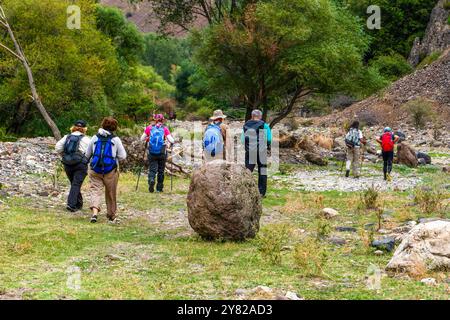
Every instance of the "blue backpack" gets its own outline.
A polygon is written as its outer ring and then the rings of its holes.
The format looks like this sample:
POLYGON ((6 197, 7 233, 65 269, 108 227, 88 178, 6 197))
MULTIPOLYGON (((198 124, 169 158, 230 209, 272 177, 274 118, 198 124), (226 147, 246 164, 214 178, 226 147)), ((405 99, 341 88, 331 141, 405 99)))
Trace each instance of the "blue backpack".
POLYGON ((162 126, 152 126, 151 133, 150 131, 149 148, 149 153, 153 155, 160 155, 164 153, 165 151, 165 142, 164 127, 162 126))
POLYGON ((219 126, 214 124, 210 124, 207 128, 204 135, 203 141, 203 145, 205 150, 209 155, 213 157, 217 154, 219 154, 224 151, 223 150, 223 139, 220 127, 219 126))
POLYGON ((105 174, 109 173, 114 170, 117 166, 116 160, 113 156, 112 151, 114 143, 113 144, 112 139, 114 138, 113 134, 106 137, 101 135, 97 135, 98 139, 95 143, 94 153, 93 154, 91 163, 91 167, 93 171, 99 174, 105 174))

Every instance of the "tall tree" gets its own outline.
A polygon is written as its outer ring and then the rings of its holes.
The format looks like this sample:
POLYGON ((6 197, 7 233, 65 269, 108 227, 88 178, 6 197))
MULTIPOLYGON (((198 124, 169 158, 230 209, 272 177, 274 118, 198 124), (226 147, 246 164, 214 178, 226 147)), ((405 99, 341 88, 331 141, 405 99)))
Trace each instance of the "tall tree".
POLYGON ((368 45, 368 40, 357 20, 345 10, 328 0, 288 0, 280 1, 270 0, 247 4, 241 15, 233 17, 225 16, 223 22, 214 24, 202 31, 195 32, 193 40, 196 51, 195 57, 197 62, 209 76, 211 90, 232 92, 241 99, 246 106, 246 119, 250 117, 251 111, 256 108, 262 109, 266 118, 270 109, 277 111, 271 122, 272 127, 290 113, 298 101, 312 93, 336 93, 367 94, 384 85, 382 79, 372 70, 364 67, 362 57, 368 45))
POLYGON ((0 5, 0 25, 6 29, 11 40, 14 45, 14 50, 10 48, 6 45, 0 43, 0 47, 1 47, 11 54, 20 61, 23 65, 26 71, 30 88, 32 94, 33 100, 42 116, 47 124, 51 130, 54 136, 57 140, 61 139, 61 134, 57 126, 50 116, 47 111, 43 105, 40 97, 37 91, 32 71, 24 52, 22 48, 17 40, 11 27, 8 22, 8 20, 4 11, 2 5, 0 5))

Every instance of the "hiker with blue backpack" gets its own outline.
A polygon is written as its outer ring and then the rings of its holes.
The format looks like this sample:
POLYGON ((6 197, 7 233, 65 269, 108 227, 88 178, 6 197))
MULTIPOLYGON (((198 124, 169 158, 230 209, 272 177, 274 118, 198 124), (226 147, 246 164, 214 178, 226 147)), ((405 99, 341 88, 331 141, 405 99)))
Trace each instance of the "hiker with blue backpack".
POLYGON ((126 160, 127 154, 120 139, 113 134, 117 130, 118 124, 117 120, 111 117, 103 118, 101 126, 96 135, 91 139, 86 154, 86 158, 91 159, 89 172, 90 182, 91 207, 92 213, 91 222, 96 223, 101 209, 99 205, 104 192, 106 202, 107 210, 106 214, 109 221, 113 223, 118 222, 117 217, 117 188, 119 177, 119 161, 126 160))
POLYGON ((170 144, 174 144, 174 139, 171 134, 169 129, 164 124, 164 117, 161 113, 153 116, 154 124, 147 127, 146 128, 140 140, 148 142, 148 149, 149 171, 148 175, 149 193, 155 193, 155 182, 156 180, 156 192, 163 192, 164 184, 164 175, 167 157, 167 153, 166 150, 169 142, 170 144))
POLYGON ((259 192, 262 197, 265 197, 267 186, 267 176, 268 154, 270 152, 272 140, 272 134, 270 126, 262 120, 263 113, 258 109, 254 109, 251 114, 252 118, 244 124, 241 140, 245 146, 245 164, 246 168, 253 172, 257 164, 258 166, 258 186, 259 192))
POLYGON ((354 121, 351 125, 348 132, 345 137, 346 151, 346 171, 345 176, 348 177, 350 176, 350 171, 351 167, 354 178, 360 178, 360 162, 361 146, 367 143, 363 135, 361 130, 359 128, 360 124, 359 121, 354 121))
POLYGON ((61 160, 64 166, 65 171, 71 185, 67 201, 66 209, 71 212, 75 212, 82 209, 83 205, 83 198, 81 192, 81 188, 88 172, 88 158, 86 157, 86 153, 90 140, 90 138, 86 136, 87 126, 86 122, 78 119, 70 129, 71 133, 65 136, 56 143, 55 150, 62 155, 61 160))
POLYGON ((204 156, 205 161, 207 162, 219 159, 222 160, 226 160, 227 154, 228 143, 229 139, 227 139, 228 131, 228 126, 224 122, 227 116, 223 114, 222 110, 215 110, 212 117, 210 119, 211 123, 207 127, 205 131, 203 140, 204 156))

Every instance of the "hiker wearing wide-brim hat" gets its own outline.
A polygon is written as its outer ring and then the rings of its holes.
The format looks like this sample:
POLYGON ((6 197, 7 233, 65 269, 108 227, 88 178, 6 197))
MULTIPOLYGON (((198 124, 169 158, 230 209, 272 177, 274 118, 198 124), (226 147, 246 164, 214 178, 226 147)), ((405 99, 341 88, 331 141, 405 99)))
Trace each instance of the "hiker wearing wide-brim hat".
POLYGON ((229 154, 229 143, 230 139, 228 137, 228 125, 224 124, 224 120, 228 117, 219 109, 214 111, 212 116, 210 117, 211 123, 207 127, 205 131, 203 142, 204 152, 205 150, 204 157, 206 162, 215 160, 220 159, 226 160, 227 154, 229 154))
POLYGON ((64 165, 64 168, 71 185, 66 208, 69 212, 74 212, 82 209, 83 205, 83 198, 81 192, 81 188, 88 172, 88 160, 86 157, 86 153, 90 142, 90 138, 86 136, 87 124, 85 120, 76 120, 70 130, 72 132, 57 142, 55 149, 62 157, 61 161, 64 165))

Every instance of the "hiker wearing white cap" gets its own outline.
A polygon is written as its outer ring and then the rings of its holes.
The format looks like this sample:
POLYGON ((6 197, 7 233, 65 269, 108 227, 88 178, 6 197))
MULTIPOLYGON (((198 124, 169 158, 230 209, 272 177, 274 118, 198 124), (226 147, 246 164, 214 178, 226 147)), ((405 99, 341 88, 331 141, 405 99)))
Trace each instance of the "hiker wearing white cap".
POLYGON ((203 146, 205 151, 205 161, 210 161, 220 159, 226 160, 229 148, 228 130, 228 126, 224 122, 227 116, 220 110, 215 110, 212 117, 210 119, 211 123, 207 127, 205 131, 203 142, 203 146))

